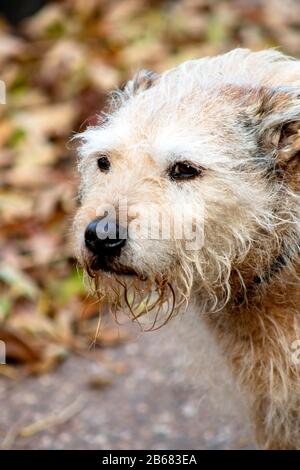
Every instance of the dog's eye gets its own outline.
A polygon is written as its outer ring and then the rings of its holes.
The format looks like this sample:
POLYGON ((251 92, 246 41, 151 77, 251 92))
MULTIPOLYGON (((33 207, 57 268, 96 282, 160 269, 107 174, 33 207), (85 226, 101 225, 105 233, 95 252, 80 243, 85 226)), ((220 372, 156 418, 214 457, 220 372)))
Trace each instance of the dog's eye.
POLYGON ((98 168, 103 172, 108 172, 110 168, 110 162, 108 156, 103 154, 98 157, 97 162, 98 168))
POLYGON ((171 179, 176 180, 183 180, 195 178, 195 177, 200 175, 201 173, 201 168, 198 167, 188 162, 178 162, 173 165, 169 171, 169 175, 171 179))

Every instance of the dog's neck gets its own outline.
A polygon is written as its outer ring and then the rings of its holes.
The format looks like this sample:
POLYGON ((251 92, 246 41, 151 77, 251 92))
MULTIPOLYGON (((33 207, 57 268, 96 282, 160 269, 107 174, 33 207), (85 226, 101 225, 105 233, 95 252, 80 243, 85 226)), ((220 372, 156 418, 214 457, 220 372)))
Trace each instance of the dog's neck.
POLYGON ((273 259, 268 267, 260 274, 254 273, 245 285, 245 287, 237 289, 234 298, 234 304, 239 307, 248 302, 252 298, 256 300, 261 294, 263 291, 267 291, 270 285, 276 283, 276 278, 278 278, 280 283, 282 283, 281 274, 284 274, 284 270, 288 267, 289 264, 295 264, 295 272, 297 272, 297 266, 300 266, 300 240, 295 247, 282 247, 278 254, 273 259), (297 252, 296 259, 294 258, 297 252))

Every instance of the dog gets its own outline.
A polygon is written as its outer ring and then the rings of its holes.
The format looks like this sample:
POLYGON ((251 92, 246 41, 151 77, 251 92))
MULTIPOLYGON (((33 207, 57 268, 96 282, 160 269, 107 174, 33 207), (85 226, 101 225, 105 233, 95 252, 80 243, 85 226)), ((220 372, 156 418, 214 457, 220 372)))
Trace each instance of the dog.
POLYGON ((109 304, 113 312, 126 309, 135 320, 148 317, 153 319, 152 330, 161 326, 193 305, 198 324, 205 323, 221 354, 226 360, 241 391, 246 394, 259 446, 266 449, 300 449, 300 368, 297 352, 300 333, 300 61, 286 56, 275 50, 254 52, 244 49, 236 49, 223 55, 188 61, 162 74, 141 70, 122 89, 112 93, 108 108, 99 118, 99 124, 77 135, 79 160, 78 166, 81 177, 80 206, 74 220, 75 247, 77 258, 92 280, 100 302, 109 304), (150 228, 149 213, 157 217, 150 228), (162 230, 160 224, 167 220, 168 230, 162 230), (187 235, 182 226, 190 228, 187 235))

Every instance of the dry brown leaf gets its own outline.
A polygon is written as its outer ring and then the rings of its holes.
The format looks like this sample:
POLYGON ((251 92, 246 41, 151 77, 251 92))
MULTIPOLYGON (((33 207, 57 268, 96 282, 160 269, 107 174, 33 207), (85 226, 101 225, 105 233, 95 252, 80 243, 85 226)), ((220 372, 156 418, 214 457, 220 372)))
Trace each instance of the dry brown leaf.
POLYGON ((20 363, 27 363, 40 361, 42 357, 40 352, 37 348, 33 346, 32 341, 27 337, 20 332, 2 324, 0 327, 0 339, 5 342, 6 350, 6 354, 7 360, 12 359, 20 363))
POLYGON ((13 132, 13 127, 10 121, 8 120, 2 120, 4 121, 0 122, 0 147, 4 146, 7 142, 11 136, 13 132))
POLYGON ((88 61, 88 51, 85 45, 77 41, 66 38, 53 44, 53 45, 45 55, 43 59, 41 71, 41 76, 45 82, 54 82, 58 80, 62 77, 71 76, 71 74, 81 73, 84 66, 85 67, 88 61))
POLYGON ((64 23, 66 19, 63 4, 50 3, 37 13, 33 16, 24 21, 23 29, 26 34, 32 38, 35 39, 45 36, 47 36, 47 33, 51 27, 57 23, 64 23))
POLYGON ((97 373, 99 374, 94 374, 90 377, 88 378, 87 383, 90 388, 97 389, 101 389, 106 387, 112 385, 113 382, 113 378, 111 374, 107 373, 97 373))
POLYGON ((51 321, 51 318, 42 315, 33 310, 18 315, 14 315, 10 320, 10 326, 16 331, 21 332, 31 338, 42 339, 45 341, 45 339, 52 340, 56 340, 58 336, 56 328, 55 322, 51 321))
POLYGON ((15 380, 17 379, 18 375, 16 368, 10 365, 5 364, 1 364, 0 367, 0 375, 10 379, 15 380))
MULTIPOLYGON (((21 164, 17 166, 6 172, 4 179, 6 183, 17 188, 26 188, 30 189, 37 188, 43 188, 48 185, 51 180, 51 171, 47 166, 43 167, 39 165, 29 165, 21 164)), ((52 158, 46 158, 49 160, 52 158)))
POLYGON ((0 34, 0 64, 5 63, 3 62, 9 58, 16 57, 17 57, 24 52, 25 46, 25 42, 21 40, 21 39, 11 35, 0 34))
POLYGON ((66 103, 54 104, 46 106, 41 106, 33 109, 16 113, 14 117, 14 121, 17 127, 24 130, 27 134, 27 138, 31 141, 44 137, 53 136, 67 135, 71 132, 72 126, 75 116, 75 106, 70 102, 66 103))
POLYGON ((109 91, 117 87, 120 81, 120 75, 116 69, 107 65, 100 60, 92 60, 88 65, 88 73, 90 77, 91 83, 97 88, 102 91, 109 91))
POLYGON ((10 223, 14 222, 19 219, 26 218, 30 217, 32 215, 34 202, 30 196, 23 194, 15 192, 9 191, 0 191, 0 220, 4 223, 10 223))

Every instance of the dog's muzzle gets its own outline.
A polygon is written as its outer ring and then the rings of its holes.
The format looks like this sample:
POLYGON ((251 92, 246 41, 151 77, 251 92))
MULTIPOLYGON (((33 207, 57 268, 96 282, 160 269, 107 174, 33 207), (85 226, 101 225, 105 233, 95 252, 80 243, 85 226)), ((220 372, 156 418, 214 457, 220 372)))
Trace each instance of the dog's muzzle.
POLYGON ((90 222, 85 231, 85 245, 90 252, 100 258, 111 257, 115 257, 120 255, 122 249, 126 243, 127 235, 127 230, 120 226, 114 221, 109 220, 105 217, 99 217, 90 222))

